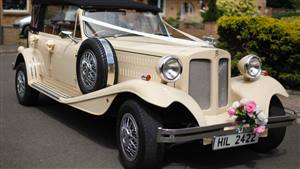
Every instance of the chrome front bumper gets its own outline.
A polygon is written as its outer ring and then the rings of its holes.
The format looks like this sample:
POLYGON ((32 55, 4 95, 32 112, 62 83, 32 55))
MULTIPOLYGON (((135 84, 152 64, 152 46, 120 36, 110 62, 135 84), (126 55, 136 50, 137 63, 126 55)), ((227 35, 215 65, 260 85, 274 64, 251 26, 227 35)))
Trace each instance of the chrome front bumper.
MULTIPOLYGON (((212 138, 215 136, 217 136, 235 134, 238 132, 236 128, 232 127, 235 126, 233 123, 225 123, 227 124, 213 125, 215 126, 199 127, 186 128, 176 129, 172 129, 158 128, 158 132, 157 141, 159 143, 178 143, 191 141, 195 140, 199 140, 205 138, 212 138), (224 129, 227 128, 226 130, 224 129)), ((282 116, 270 117, 267 126, 267 128, 275 128, 287 126, 291 125, 296 119, 297 117, 297 113, 295 112, 293 113, 287 113, 287 115, 282 116)), ((243 132, 251 132, 250 128, 245 128, 244 127, 243 132)), ((299 119, 299 115, 298 113, 298 117, 299 119)))

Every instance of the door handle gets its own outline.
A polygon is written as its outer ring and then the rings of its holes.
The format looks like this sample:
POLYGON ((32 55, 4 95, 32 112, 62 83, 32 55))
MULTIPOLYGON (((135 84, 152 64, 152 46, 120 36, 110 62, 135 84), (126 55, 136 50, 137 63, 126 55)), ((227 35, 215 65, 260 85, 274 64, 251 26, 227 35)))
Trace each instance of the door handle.
POLYGON ((46 43, 47 48, 50 53, 52 53, 54 51, 55 45, 54 41, 52 40, 48 40, 46 43))

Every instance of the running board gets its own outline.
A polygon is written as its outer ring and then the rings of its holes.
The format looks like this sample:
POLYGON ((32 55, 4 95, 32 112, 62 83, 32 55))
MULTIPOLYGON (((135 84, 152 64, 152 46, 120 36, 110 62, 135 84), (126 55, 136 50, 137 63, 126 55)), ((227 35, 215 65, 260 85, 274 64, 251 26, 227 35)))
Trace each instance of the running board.
POLYGON ((56 100, 60 100, 60 98, 68 99, 73 97, 69 95, 60 90, 52 85, 46 83, 40 82, 35 82, 31 84, 31 87, 48 96, 56 100))

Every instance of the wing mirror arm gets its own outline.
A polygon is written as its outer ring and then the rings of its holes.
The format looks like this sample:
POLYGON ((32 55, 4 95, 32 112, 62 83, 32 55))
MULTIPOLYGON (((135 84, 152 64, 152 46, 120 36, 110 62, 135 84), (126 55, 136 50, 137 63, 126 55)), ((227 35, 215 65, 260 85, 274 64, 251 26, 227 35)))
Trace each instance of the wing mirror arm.
POLYGON ((78 43, 80 42, 71 35, 74 34, 70 31, 61 31, 59 35, 61 38, 66 38, 66 37, 71 39, 73 42, 77 44, 78 43))

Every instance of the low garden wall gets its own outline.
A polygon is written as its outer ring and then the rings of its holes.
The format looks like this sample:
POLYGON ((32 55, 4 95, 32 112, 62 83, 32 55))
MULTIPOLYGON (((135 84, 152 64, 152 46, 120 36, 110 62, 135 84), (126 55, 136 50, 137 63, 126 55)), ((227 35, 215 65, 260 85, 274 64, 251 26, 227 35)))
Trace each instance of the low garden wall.
POLYGON ((17 45, 19 40, 19 34, 20 30, 17 28, 15 28, 11 26, 0 26, 0 45, 17 45))

